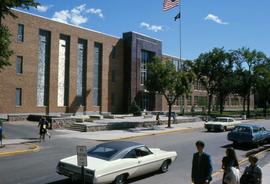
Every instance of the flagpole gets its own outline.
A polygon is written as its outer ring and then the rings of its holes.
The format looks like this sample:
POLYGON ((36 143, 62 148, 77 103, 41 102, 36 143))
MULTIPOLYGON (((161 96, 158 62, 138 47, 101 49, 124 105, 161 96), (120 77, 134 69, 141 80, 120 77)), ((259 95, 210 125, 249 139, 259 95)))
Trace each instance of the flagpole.
POLYGON ((181 31, 182 25, 181 24, 182 20, 181 22, 182 16, 181 8, 182 0, 179 2, 179 12, 180 16, 179 21, 179 47, 180 61, 181 63, 182 55, 182 35, 181 31))

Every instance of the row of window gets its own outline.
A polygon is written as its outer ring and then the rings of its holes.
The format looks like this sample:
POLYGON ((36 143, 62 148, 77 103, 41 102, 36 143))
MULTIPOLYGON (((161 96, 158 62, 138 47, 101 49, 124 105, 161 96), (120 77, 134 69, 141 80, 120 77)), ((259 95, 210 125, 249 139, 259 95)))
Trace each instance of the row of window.
MULTIPOLYGON (((22 88, 16 88, 16 105, 17 107, 22 106, 22 88)), ((115 105, 115 94, 113 93, 111 93, 111 106, 114 107, 115 105)))

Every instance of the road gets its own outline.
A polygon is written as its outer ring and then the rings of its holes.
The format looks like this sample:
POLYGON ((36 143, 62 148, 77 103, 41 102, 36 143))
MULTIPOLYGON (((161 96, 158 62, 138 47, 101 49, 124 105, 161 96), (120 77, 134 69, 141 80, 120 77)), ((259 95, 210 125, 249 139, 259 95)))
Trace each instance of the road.
MULTIPOLYGON (((206 147, 205 151, 211 155, 215 171, 221 167, 221 160, 225 153, 225 148, 231 144, 226 139, 227 132, 217 133, 209 133, 200 128, 200 130, 184 132, 179 132, 162 135, 158 135, 136 138, 131 140, 143 143, 150 147, 157 147, 166 150, 175 150, 178 154, 178 158, 172 165, 168 173, 162 174, 155 173, 129 181, 129 183, 136 184, 164 184, 168 183, 173 184, 177 184, 181 183, 186 184, 190 183, 190 175, 192 155, 196 150, 194 144, 198 140, 202 140, 206 143, 206 147)), ((68 184, 69 180, 62 176, 59 176, 54 170, 59 159, 75 154, 76 150, 76 145, 87 145, 89 148, 101 142, 91 141, 83 139, 73 139, 61 138, 57 136, 58 132, 52 131, 53 136, 50 140, 40 143, 41 148, 41 152, 14 156, 10 157, 4 157, 0 158, 0 184, 64 184, 68 184)), ((35 125, 13 125, 5 125, 7 137, 22 136, 25 138, 33 138, 38 137, 36 133, 37 129, 35 125), (21 136, 17 128, 24 129, 21 136)), ((264 126, 270 130, 270 121, 262 120, 257 120, 256 123, 264 126)), ((237 150, 238 159, 242 159, 247 150, 237 150)))

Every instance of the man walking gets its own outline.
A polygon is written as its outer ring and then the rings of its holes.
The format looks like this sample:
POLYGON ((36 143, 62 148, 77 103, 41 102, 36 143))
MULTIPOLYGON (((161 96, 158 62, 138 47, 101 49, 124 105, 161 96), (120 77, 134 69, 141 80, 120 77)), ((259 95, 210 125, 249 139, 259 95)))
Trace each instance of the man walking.
POLYGON ((192 166, 192 175, 191 173, 192 182, 195 184, 209 184, 212 179, 211 174, 212 176, 212 165, 210 155, 207 154, 203 151, 205 146, 204 142, 200 141, 197 141, 196 143, 196 147, 198 152, 194 153, 193 157, 192 166))

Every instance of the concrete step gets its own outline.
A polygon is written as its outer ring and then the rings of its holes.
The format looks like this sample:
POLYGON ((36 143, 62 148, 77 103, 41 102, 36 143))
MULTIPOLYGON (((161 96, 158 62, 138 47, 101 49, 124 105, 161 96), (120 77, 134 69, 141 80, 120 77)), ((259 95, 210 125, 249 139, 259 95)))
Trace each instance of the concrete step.
POLYGON ((86 125, 78 123, 74 123, 74 125, 73 123, 69 129, 68 127, 68 129, 81 132, 86 132, 86 125))

